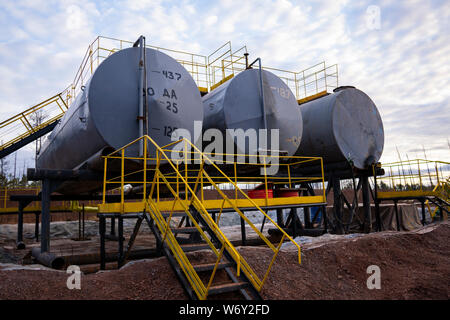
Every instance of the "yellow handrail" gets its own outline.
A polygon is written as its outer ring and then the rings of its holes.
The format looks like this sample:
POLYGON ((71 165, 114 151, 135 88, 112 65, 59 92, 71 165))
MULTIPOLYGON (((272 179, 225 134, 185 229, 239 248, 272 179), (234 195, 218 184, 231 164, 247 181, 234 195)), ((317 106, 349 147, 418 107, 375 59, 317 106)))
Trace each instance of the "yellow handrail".
POLYGON ((12 117, 0 123, 0 139, 1 141, 0 150, 4 149, 40 130, 62 117, 68 108, 68 106, 62 97, 64 93, 64 91, 31 107, 12 117), (33 116, 37 116, 40 111, 43 116, 42 122, 40 123, 35 120, 33 121, 33 116))
MULTIPOLYGON (((283 242, 287 239, 295 245, 298 251, 298 262, 301 263, 301 248, 262 208, 239 187, 236 170, 236 165, 240 161, 233 161, 235 169, 234 178, 228 176, 206 153, 202 152, 188 140, 183 138, 170 144, 167 146, 184 145, 183 157, 176 160, 170 157, 167 153, 176 152, 166 146, 160 147, 150 136, 143 136, 114 151, 105 157, 104 186, 104 191, 108 190, 106 184, 120 184, 123 196, 125 183, 141 184, 145 187, 149 182, 151 186, 149 194, 143 193, 144 200, 161 233, 163 241, 167 242, 179 264, 183 264, 182 269, 200 299, 206 298, 212 279, 212 277, 206 286, 198 281, 197 275, 179 246, 170 228, 175 206, 185 212, 199 232, 201 236, 211 248, 218 259, 215 265, 219 263, 224 249, 232 256, 237 265, 237 275, 242 271, 257 290, 261 289, 266 280, 283 242), (218 226, 225 202, 237 213, 255 232, 274 253, 273 257, 261 280, 245 259, 241 256, 218 226), (239 207, 237 200, 238 194, 242 197, 278 229, 282 236, 280 241, 276 247, 267 238, 245 215, 239 207), (223 200, 219 215, 215 221, 211 216, 203 203, 203 183, 206 183, 216 190, 223 200), (151 143, 157 152, 153 158, 145 154, 140 157, 125 156, 127 148, 141 141, 144 140, 144 150, 148 150, 147 144, 151 143), (212 232, 216 235, 220 242, 222 247, 220 251, 214 246, 190 212, 190 206, 193 206, 212 232), (173 198, 167 220, 163 217, 158 206, 160 200, 161 184, 173 198), (121 176, 107 179, 107 160, 120 160, 121 166, 121 176), (124 168, 127 161, 135 161, 142 160, 144 169, 127 172, 124 168), (236 199, 230 199, 219 187, 220 182, 234 186, 236 199), (132 176, 137 173, 144 174, 144 181, 132 177, 132 181, 125 181, 126 176, 132 176), (197 161, 196 166, 188 166, 188 159, 193 159, 197 161), (151 181, 147 181, 147 171, 152 172, 151 181), (185 191, 185 199, 179 195, 180 189, 185 191), (202 189, 200 199, 196 194, 199 187, 202 189), (211 176, 208 171, 214 170, 215 174, 211 176), (185 162, 184 166, 179 166, 180 162, 185 162)), ((297 165, 314 160, 319 161, 323 168, 322 158, 293 157, 279 156, 280 159, 286 160, 291 159, 290 163, 280 163, 280 165, 297 165)), ((315 177, 314 181, 324 183, 323 176, 315 177)), ((294 177, 289 176, 289 184, 296 181, 294 177)), ((124 206, 124 198, 122 195, 121 208, 124 206)), ((274 156, 262 156, 266 164, 265 157, 269 158, 274 156)), ((313 181, 308 177, 304 181, 313 181)), ((267 185, 267 176, 264 177, 267 185)), ((266 190, 266 202, 268 196, 266 190)))
MULTIPOLYGON (((449 201, 450 189, 448 181, 450 181, 450 162, 429 160, 425 159, 413 159, 382 164, 382 166, 385 170, 385 175, 377 178, 378 190, 378 194, 384 198, 395 197, 400 195, 407 196, 432 196, 437 197, 447 202, 449 201)), ((431 218, 435 217, 438 207, 432 210, 430 205, 430 201, 426 199, 425 204, 430 214, 431 218)))
POLYGON ((377 180, 380 185, 379 187, 380 191, 385 191, 384 188, 393 191, 412 191, 410 190, 430 191, 441 185, 440 182, 445 181, 450 175, 450 162, 419 159, 413 159, 411 160, 401 161, 389 163, 383 163, 382 166, 385 170, 385 175, 377 178, 377 180))

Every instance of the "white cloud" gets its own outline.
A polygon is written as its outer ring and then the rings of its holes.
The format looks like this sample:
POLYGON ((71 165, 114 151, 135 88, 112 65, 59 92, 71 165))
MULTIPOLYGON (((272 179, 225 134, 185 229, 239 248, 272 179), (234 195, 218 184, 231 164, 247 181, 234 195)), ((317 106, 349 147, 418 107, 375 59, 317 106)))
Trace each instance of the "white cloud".
POLYGON ((0 114, 5 117, 62 89, 72 80, 88 44, 99 34, 133 41, 141 34, 147 36, 147 42, 154 45, 207 55, 230 39, 235 49, 246 44, 252 58, 261 57, 264 65, 297 71, 324 60, 329 64, 339 63, 340 84, 356 86, 367 93, 376 103, 382 115, 386 133, 386 147, 383 160, 395 155, 395 145, 402 152, 407 152, 422 144, 429 144, 437 156, 449 158, 449 150, 444 148, 449 135, 448 126, 450 110, 450 65, 447 60, 450 55, 450 7, 443 2, 349 1, 322 0, 316 1, 258 0, 240 1, 150 1, 138 0, 83 2, 69 0, 53 1, 22 0, 0 3, 0 27, 3 31, 0 37, 0 95, 2 99, 0 114), (379 30, 369 30, 366 23, 366 10, 369 5, 380 6, 381 24, 379 30))

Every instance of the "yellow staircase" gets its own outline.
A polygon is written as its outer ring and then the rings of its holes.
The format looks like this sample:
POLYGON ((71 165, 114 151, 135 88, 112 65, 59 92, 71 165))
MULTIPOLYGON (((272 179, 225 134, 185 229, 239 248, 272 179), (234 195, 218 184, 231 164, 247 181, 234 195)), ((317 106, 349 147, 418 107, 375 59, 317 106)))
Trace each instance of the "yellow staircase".
MULTIPOLYGON (((149 136, 144 136, 105 157, 104 186, 104 195, 111 186, 119 187, 121 191, 121 203, 108 203, 104 200, 99 207, 99 214, 143 212, 145 217, 157 240, 158 246, 166 256, 191 299, 206 299, 212 295, 235 291, 240 293, 246 299, 261 299, 259 293, 267 279, 270 271, 284 241, 289 240, 298 250, 298 261, 301 262, 300 246, 261 208, 273 206, 277 203, 294 204, 301 200, 322 205, 326 203, 324 195, 307 197, 293 197, 280 199, 267 197, 269 183, 267 174, 250 183, 260 183, 261 179, 266 180, 266 199, 252 199, 238 186, 243 182, 237 178, 237 161, 230 162, 228 166, 222 164, 220 167, 206 154, 197 149, 190 141, 183 139, 163 147, 158 146, 149 136), (222 215, 227 211, 236 213, 272 252, 273 256, 264 273, 258 273, 233 245, 219 226, 222 215), (256 211, 279 231, 280 236, 274 245, 249 219, 244 213, 244 209, 256 211), (192 261, 189 252, 206 248, 214 260, 208 263, 197 264, 192 261), (130 184, 142 192, 142 201, 125 202, 124 186, 130 184), (126 157, 128 147, 143 142, 144 157, 126 157), (215 281, 218 270, 224 270, 231 281, 225 283, 215 281), (206 200, 203 193, 206 185, 217 194, 218 199, 206 200), (232 186, 233 196, 221 189, 220 184, 232 186), (150 146, 156 150, 156 155, 151 157, 146 156, 150 146), (115 174, 107 168, 116 168, 120 166, 120 172, 115 174), (179 235, 185 233, 190 234, 188 242, 179 235), (183 151, 170 147, 184 145, 183 151), (234 176, 229 176, 224 172, 235 172, 234 176), (178 153, 178 158, 174 157, 174 153, 178 153), (135 165, 140 162, 142 167, 135 165), (207 277, 204 272, 210 273, 207 277)), ((323 177, 294 178, 289 175, 276 183, 294 183, 298 180, 323 183, 323 177)), ((280 166, 299 165, 305 162, 318 161, 322 164, 321 158, 298 157, 287 164, 281 162, 280 166)), ((266 160, 258 164, 265 168, 266 160)))
POLYGON ((68 104, 63 98, 65 91, 63 91, 44 101, 31 107, 12 117, 0 123, 0 158, 6 157, 8 155, 29 143, 50 132, 56 125, 58 121, 64 114, 68 108, 68 104))

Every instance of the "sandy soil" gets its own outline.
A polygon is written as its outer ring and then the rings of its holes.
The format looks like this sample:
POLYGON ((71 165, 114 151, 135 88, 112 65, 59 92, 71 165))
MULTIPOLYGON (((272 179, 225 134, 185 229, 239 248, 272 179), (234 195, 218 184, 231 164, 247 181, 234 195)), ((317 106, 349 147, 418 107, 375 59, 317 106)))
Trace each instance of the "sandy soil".
MULTIPOLYGON (((366 235, 334 236, 326 235, 315 239, 303 237, 297 239, 302 245, 302 265, 297 264, 297 253, 293 246, 285 245, 279 255, 261 293, 264 299, 448 299, 450 295, 450 225, 448 221, 408 232, 396 232, 390 231, 366 235), (381 290, 367 290, 366 281, 369 276, 366 272, 368 265, 378 265, 381 270, 381 290)), ((0 299, 187 299, 165 257, 156 259, 136 261, 128 264, 119 270, 99 272, 94 274, 82 275, 81 290, 69 290, 66 286, 68 274, 61 271, 51 271, 44 268, 28 267, 16 268, 12 265, 0 264, 0 299)), ((239 250, 260 275, 264 273, 273 255, 270 249, 255 247, 241 247, 239 250)), ((198 261, 209 261, 210 256, 205 252, 194 252, 191 257, 198 261)))

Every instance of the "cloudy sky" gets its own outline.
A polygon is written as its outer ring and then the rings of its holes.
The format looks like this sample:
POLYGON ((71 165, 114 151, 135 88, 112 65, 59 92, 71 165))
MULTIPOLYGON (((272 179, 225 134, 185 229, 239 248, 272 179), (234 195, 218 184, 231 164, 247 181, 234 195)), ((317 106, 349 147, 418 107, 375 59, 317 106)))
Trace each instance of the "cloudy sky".
MULTIPOLYGON (((147 36, 147 43, 158 46, 189 51, 206 55, 230 39, 235 49, 245 44, 253 57, 260 56, 265 65, 298 71, 322 61, 339 65, 339 81, 341 85, 352 85, 366 92, 376 104, 382 116, 385 132, 385 148, 382 161, 397 161, 396 146, 404 158, 408 154, 409 158, 423 157, 422 146, 426 147, 428 158, 450 161, 450 5, 448 1, 351 1, 331 0, 309 1, 267 0, 225 0, 221 1, 191 0, 164 1, 154 0, 102 1, 60 0, 1 0, 0 6, 0 116, 2 120, 62 90, 72 81, 88 45, 99 35, 134 40, 141 34, 147 36)), ((33 148, 29 147, 18 156, 22 159, 30 156, 33 148)))

